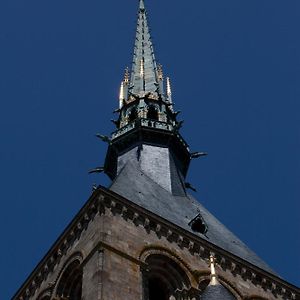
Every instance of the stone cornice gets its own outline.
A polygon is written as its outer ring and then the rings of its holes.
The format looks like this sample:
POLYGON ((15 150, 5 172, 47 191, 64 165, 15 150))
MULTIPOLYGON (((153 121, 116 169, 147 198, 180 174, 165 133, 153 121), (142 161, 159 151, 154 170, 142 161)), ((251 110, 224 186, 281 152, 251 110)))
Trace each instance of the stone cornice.
POLYGON ((62 233, 54 243, 50 249, 38 264, 28 277, 24 283, 17 292, 12 298, 13 299, 24 300, 29 298, 33 294, 43 281, 47 279, 48 275, 60 261, 62 257, 72 245, 77 238, 97 213, 99 211, 99 207, 97 205, 99 197, 98 193, 94 192, 62 233))
POLYGON ((121 214, 124 218, 132 220, 135 224, 144 226, 146 230, 155 232, 159 236, 164 236, 171 242, 177 243, 180 247, 188 249, 193 255, 197 255, 202 257, 208 259, 212 252, 215 256, 218 264, 224 269, 230 269, 235 275, 239 274, 244 280, 249 280, 254 284, 272 292, 275 295, 279 295, 284 298, 293 299, 300 299, 300 292, 298 288, 270 273, 234 255, 211 243, 185 230, 180 227, 137 205, 117 194, 109 190, 102 188, 105 195, 103 203, 106 207, 110 208, 113 212, 121 214), (112 202, 110 199, 111 195, 114 199, 112 202))
POLYGON ((298 288, 279 278, 234 255, 199 237, 166 220, 151 212, 133 203, 129 200, 105 188, 100 186, 93 194, 56 241, 19 290, 12 299, 15 300, 23 300, 27 299, 34 294, 43 281, 47 279, 48 275, 58 263, 89 223, 93 219, 97 213, 104 214, 107 209, 111 210, 114 214, 118 214, 128 221, 132 221, 136 225, 140 225, 144 227, 147 232, 151 231, 160 236, 166 237, 170 242, 175 243, 180 247, 188 249, 190 253, 201 258, 208 259, 211 252, 215 255, 217 262, 224 270, 229 269, 233 274, 241 276, 244 280, 248 280, 257 286, 269 291, 286 299, 300 299, 300 292, 298 288))

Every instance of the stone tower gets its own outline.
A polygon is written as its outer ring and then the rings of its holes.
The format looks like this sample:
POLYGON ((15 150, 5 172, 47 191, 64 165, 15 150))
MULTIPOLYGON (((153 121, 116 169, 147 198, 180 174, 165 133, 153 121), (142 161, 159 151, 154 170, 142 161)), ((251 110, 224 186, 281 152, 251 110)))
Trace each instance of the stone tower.
POLYGON ((143 0, 140 0, 132 69, 127 71, 121 84, 118 113, 118 118, 115 122, 117 129, 110 137, 98 135, 99 138, 108 143, 108 149, 104 167, 95 168, 92 172, 105 172, 113 181, 109 188, 98 186, 85 204, 15 295, 13 300, 124 300, 143 300, 254 299, 276 300, 291 299, 300 299, 300 292, 298 288, 284 281, 278 275, 187 192, 187 188, 192 188, 185 180, 191 159, 206 155, 202 152, 191 152, 179 132, 182 122, 178 121, 173 105, 171 87, 169 78, 164 78, 161 66, 156 63, 147 21, 147 16, 143 0))

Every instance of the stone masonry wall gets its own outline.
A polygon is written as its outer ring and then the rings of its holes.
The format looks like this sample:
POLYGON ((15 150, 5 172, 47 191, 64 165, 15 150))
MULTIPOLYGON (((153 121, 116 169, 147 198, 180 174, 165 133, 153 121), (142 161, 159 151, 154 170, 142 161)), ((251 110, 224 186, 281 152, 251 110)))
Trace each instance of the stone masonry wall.
MULTIPOLYGON (((143 292, 142 272, 146 267, 145 260, 152 254, 158 254, 166 256, 178 264, 188 277, 192 289, 200 289, 201 283, 209 281, 210 275, 207 252, 194 251, 194 245, 188 246, 184 245, 184 238, 180 236, 176 240, 172 239, 172 231, 168 229, 167 234, 163 234, 159 225, 153 230, 148 219, 141 221, 139 213, 134 213, 135 206, 130 212, 132 204, 123 202, 127 208, 117 205, 114 198, 99 195, 98 207, 92 209, 90 213, 81 212, 73 224, 66 231, 50 251, 48 255, 37 268, 29 278, 13 300, 42 300, 57 299, 56 290, 64 270, 74 259, 79 260, 83 271, 82 290, 82 300, 143 300, 143 292), (105 198, 109 204, 103 205, 105 198), (58 257, 50 254, 59 253, 58 257), (38 283, 35 278, 42 278, 38 283)), ((273 285, 258 283, 248 278, 249 270, 236 272, 236 268, 231 268, 217 262, 216 269, 220 282, 238 299, 292 300, 299 299, 297 292, 291 297, 287 295, 283 296, 275 290, 273 285)), ((156 217, 150 214, 149 219, 156 217)), ((268 278, 266 282, 272 282, 268 278)))

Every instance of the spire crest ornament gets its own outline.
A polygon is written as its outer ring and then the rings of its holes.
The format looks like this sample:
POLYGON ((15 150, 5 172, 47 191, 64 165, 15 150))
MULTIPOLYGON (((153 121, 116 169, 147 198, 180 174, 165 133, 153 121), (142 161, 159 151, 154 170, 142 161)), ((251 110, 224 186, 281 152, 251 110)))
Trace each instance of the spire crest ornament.
POLYGON ((140 0, 139 3, 139 8, 140 10, 144 10, 145 9, 145 5, 143 0, 140 0))
POLYGON ((119 101, 119 108, 121 109, 123 105, 124 97, 124 82, 121 82, 120 90, 119 101))
POLYGON ((168 76, 167 78, 167 101, 168 101, 170 105, 170 109, 173 111, 172 93, 171 86, 170 78, 168 76))

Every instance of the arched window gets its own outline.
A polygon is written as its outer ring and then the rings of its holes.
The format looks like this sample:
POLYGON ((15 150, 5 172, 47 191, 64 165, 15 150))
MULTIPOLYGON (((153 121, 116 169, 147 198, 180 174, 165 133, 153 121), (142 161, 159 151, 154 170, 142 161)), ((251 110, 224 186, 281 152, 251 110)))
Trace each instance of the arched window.
POLYGON ((147 118, 153 120, 158 120, 158 112, 152 104, 151 106, 149 106, 147 114, 147 118))
POLYGON ((167 287, 167 283, 165 283, 158 277, 154 277, 156 276, 153 277, 148 279, 148 286, 149 296, 149 300, 169 300, 169 294, 170 294, 167 287))
POLYGON ((134 108, 136 107, 132 108, 129 114, 129 122, 133 122, 136 118, 137 119, 138 116, 136 108, 134 108))
POLYGON ((82 269, 78 260, 75 260, 66 268, 61 276, 58 284, 57 289, 56 295, 60 298, 62 299, 75 300, 81 300, 82 286, 82 269))
POLYGON ((180 266, 174 261, 168 257, 163 255, 155 254, 150 256, 146 259, 146 263, 148 266, 147 272, 144 273, 145 299, 148 300, 165 300, 174 299, 174 295, 181 291, 186 290, 190 288, 190 283, 188 277, 180 266))

